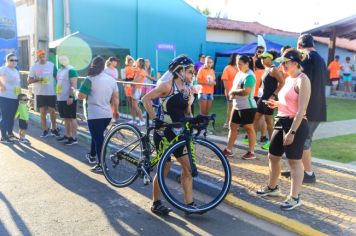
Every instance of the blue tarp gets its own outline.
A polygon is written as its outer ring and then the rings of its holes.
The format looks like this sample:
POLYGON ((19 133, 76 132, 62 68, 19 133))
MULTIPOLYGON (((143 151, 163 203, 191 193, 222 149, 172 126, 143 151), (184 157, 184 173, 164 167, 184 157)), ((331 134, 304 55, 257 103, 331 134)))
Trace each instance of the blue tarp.
MULTIPOLYGON (((248 44, 241 47, 221 52, 217 52, 215 53, 215 57, 228 57, 232 54, 234 53, 238 54, 243 55, 253 56, 255 53, 257 45, 257 42, 253 42, 255 43, 248 44)), ((272 41, 265 40, 266 44, 267 50, 275 49, 278 53, 283 46, 279 44, 271 42, 272 41)))
POLYGON ((17 33, 16 14, 16 10, 15 3, 11 0, 0 0, 0 56, 0 66, 3 64, 5 55, 11 52, 17 52, 18 46, 17 33))

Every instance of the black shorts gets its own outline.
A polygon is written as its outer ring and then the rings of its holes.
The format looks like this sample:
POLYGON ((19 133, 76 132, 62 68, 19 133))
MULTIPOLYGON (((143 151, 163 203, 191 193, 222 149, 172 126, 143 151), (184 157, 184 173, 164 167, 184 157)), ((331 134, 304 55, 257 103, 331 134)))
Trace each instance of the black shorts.
POLYGON ((264 115, 273 115, 274 111, 274 109, 269 108, 266 104, 261 101, 264 100, 268 100, 264 98, 259 98, 259 99, 257 103, 257 112, 258 112, 264 115))
POLYGON ((249 124, 253 124, 256 111, 256 108, 251 108, 253 109, 235 110, 234 108, 231 120, 231 122, 236 124, 240 124, 241 126, 249 124))
POLYGON ((54 95, 55 96, 40 95, 36 95, 37 108, 46 107, 50 107, 55 109, 56 105, 56 96, 54 95))
POLYGON ((283 144, 284 133, 288 132, 293 122, 293 118, 283 117, 284 118, 276 117, 275 125, 274 126, 274 130, 270 142, 269 153, 276 156, 282 156, 285 152, 287 159, 298 160, 302 159, 303 152, 304 148, 304 145, 309 133, 309 128, 307 120, 303 119, 298 129, 297 130, 292 144, 285 146, 283 144))
POLYGON ((257 105, 259 99, 261 98, 256 96, 255 95, 254 99, 256 102, 257 105))
POLYGON ((25 120, 19 119, 19 128, 22 130, 27 130, 28 126, 28 122, 25 120))
POLYGON ((58 101, 58 111, 61 118, 68 119, 76 119, 77 106, 77 102, 75 99, 71 105, 67 105, 67 101, 58 101))
MULTIPOLYGON (((173 132, 171 128, 166 128, 163 132, 164 137, 170 142, 175 138, 176 138, 177 135, 173 132)), ((155 147, 157 151, 159 150, 161 141, 162 141, 163 137, 162 135, 155 131, 154 134, 153 138, 154 138, 155 147)), ((183 157, 181 156, 185 155, 184 150, 184 146, 182 146, 174 151, 174 153, 173 153, 176 158, 183 157)))

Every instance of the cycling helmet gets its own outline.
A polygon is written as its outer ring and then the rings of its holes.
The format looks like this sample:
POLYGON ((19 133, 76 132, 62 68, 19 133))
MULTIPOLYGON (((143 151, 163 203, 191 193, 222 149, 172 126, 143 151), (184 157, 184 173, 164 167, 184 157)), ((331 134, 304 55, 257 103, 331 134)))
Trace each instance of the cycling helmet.
POLYGON ((177 72, 176 71, 181 68, 194 67, 194 63, 193 62, 190 58, 185 55, 180 55, 172 60, 168 67, 168 68, 171 73, 177 72))

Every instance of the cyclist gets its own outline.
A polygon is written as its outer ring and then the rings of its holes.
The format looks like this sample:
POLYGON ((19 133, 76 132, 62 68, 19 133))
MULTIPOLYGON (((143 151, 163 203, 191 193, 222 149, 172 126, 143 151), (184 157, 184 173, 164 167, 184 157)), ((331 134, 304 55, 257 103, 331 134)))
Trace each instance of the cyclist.
MULTIPOLYGON (((172 79, 161 83, 155 88, 143 97, 142 100, 144 106, 149 115, 154 121, 156 127, 158 127, 164 122, 157 117, 152 106, 152 99, 161 98, 163 112, 168 115, 172 122, 179 122, 186 116, 191 116, 191 105, 193 101, 193 94, 191 86, 194 73, 194 65, 191 59, 183 55, 181 55, 174 59, 169 65, 169 72, 173 75, 172 79)), ((185 204, 194 206, 192 191, 192 177, 189 159, 187 154, 183 154, 183 147, 174 153, 175 156, 182 167, 181 182, 183 187, 185 204)), ((171 209, 163 205, 160 199, 160 192, 157 175, 157 173, 154 178, 153 187, 153 203, 151 210, 153 213, 161 215, 167 215, 171 210, 171 209)), ((180 128, 166 128, 163 133, 165 138, 169 141, 173 140, 180 132, 180 128)), ((160 143, 163 137, 157 132, 154 133, 154 139, 157 150, 160 143)), ((165 166, 165 175, 167 175, 170 169, 170 164, 165 166)))

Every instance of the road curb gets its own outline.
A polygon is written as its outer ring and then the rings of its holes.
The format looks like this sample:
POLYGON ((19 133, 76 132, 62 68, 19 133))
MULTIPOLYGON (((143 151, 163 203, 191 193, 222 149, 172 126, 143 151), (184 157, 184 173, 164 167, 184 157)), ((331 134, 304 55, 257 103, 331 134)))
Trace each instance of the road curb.
MULTIPOLYGON (((286 229, 299 235, 304 235, 323 236, 327 234, 325 234, 311 227, 296 220, 290 219, 286 217, 273 212, 266 209, 245 201, 236 197, 232 193, 228 193, 228 194, 224 200, 225 203, 240 210, 259 218, 280 226, 286 229)), ((90 144, 91 140, 91 136, 83 132, 78 130, 78 139, 86 143, 90 144)), ((205 192, 209 192, 209 188, 213 188, 212 184, 207 184, 202 182, 198 182, 199 188, 205 192)), ((38 115, 31 113, 30 116, 30 120, 34 122, 36 126, 40 126, 40 119, 38 115)), ((217 142, 222 142, 219 140, 211 139, 217 142)), ((174 174, 179 174, 178 172, 173 170, 174 174)), ((58 124, 59 127, 63 125, 58 124)))
POLYGON ((241 199, 237 198, 230 192, 225 198, 224 202, 234 207, 252 215, 258 218, 265 220, 269 222, 280 226, 286 229, 299 235, 308 236, 312 235, 313 236, 323 236, 327 235, 311 227, 296 220, 287 218, 287 217, 281 215, 252 204, 241 199))

